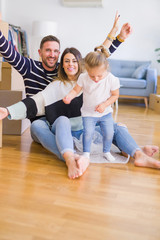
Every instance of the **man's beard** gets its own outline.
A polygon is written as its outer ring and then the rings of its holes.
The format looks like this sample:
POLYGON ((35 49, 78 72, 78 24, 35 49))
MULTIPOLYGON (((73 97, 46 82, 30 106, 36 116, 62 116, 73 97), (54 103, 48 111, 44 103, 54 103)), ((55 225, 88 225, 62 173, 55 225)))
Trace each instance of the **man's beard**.
POLYGON ((46 59, 42 59, 42 61, 46 67, 51 68, 52 69, 56 67, 56 63, 55 60, 52 64, 48 64, 47 60, 46 59))

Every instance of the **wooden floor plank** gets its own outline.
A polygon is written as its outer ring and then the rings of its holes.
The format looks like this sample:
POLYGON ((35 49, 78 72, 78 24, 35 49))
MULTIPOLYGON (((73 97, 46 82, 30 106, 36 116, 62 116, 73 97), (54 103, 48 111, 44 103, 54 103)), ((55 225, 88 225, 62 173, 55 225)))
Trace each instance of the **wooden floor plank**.
MULTIPOLYGON (((119 164, 91 164, 86 172, 81 178, 74 180, 69 180, 67 176, 67 169, 64 163, 40 146, 31 140, 29 129, 21 136, 15 136, 3 135, 3 146, 0 150, 0 240, 62 240, 104 240, 108 239, 115 240, 119 239, 128 240, 160 240, 160 171, 152 169, 142 168, 135 167, 132 161, 125 165, 119 164)), ((139 145, 152 144, 160 146, 160 115, 151 110, 141 106, 119 103, 118 112, 113 114, 117 121, 125 123, 133 136, 139 145)), ((159 154, 156 154, 155 158, 160 160, 159 154)))

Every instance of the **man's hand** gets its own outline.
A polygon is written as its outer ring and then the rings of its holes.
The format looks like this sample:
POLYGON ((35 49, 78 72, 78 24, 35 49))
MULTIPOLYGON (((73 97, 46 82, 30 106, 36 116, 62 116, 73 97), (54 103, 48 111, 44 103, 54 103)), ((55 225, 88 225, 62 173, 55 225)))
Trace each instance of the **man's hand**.
POLYGON ((8 108, 0 108, 0 120, 4 119, 5 118, 9 115, 9 113, 7 109, 8 108))
POLYGON ((122 40, 124 40, 130 36, 133 30, 131 25, 128 23, 126 23, 122 26, 119 36, 122 40))

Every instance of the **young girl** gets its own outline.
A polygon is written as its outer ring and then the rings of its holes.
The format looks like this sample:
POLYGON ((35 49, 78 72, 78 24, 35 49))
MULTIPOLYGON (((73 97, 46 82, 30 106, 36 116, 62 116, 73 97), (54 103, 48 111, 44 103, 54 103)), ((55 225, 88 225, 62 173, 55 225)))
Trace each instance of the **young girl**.
POLYGON ((120 86, 119 79, 111 74, 108 70, 108 62, 106 59, 105 48, 104 50, 102 45, 101 49, 104 53, 98 51, 94 52, 90 52, 85 58, 84 61, 87 72, 81 74, 79 77, 76 85, 63 100, 68 105, 83 89, 83 104, 81 110, 84 131, 83 136, 83 155, 89 158, 92 139, 96 125, 100 125, 103 136, 103 150, 104 156, 107 160, 112 161, 116 159, 111 155, 110 150, 113 138, 114 131, 113 126, 112 109, 111 104, 115 102, 118 98, 119 94, 119 88, 120 86))

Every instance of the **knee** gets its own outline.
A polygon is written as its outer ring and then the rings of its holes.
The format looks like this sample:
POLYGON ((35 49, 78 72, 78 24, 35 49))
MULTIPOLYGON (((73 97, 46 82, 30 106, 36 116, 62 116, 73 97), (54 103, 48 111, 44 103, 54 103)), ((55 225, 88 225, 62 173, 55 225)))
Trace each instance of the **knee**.
POLYGON ((122 132, 123 134, 125 130, 125 133, 127 131, 128 133, 128 129, 126 125, 121 123, 115 123, 114 126, 114 134, 121 133, 122 132))
POLYGON ((56 119, 58 125, 59 124, 63 124, 68 125, 69 124, 70 126, 70 121, 68 117, 64 116, 61 116, 56 119))
POLYGON ((126 128, 128 127, 124 124, 119 122, 120 123, 117 123, 118 128, 119 127, 123 127, 126 128))
POLYGON ((104 135, 103 138, 104 140, 109 142, 113 140, 113 134, 109 134, 111 135, 108 134, 106 135, 104 135))
POLYGON ((38 123, 39 120, 36 120, 32 122, 30 128, 32 133, 36 128, 37 128, 39 124, 38 123))
POLYGON ((49 127, 46 121, 39 119, 34 121, 33 121, 30 128, 31 130, 31 132, 36 132, 38 130, 43 129, 47 127, 48 128, 49 127))
POLYGON ((90 130, 92 129, 87 128, 83 131, 84 137, 88 139, 93 137, 94 133, 94 131, 90 130))

